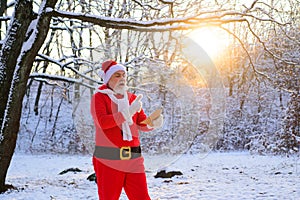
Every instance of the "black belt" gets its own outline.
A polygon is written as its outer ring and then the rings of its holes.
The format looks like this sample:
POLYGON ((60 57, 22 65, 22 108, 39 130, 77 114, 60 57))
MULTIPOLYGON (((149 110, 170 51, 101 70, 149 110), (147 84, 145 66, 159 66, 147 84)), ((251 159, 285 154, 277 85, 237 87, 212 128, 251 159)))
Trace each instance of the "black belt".
POLYGON ((100 146, 96 146, 95 148, 94 155, 95 157, 104 159, 113 160, 127 160, 137 158, 141 156, 141 148, 140 146, 136 147, 132 147, 128 146, 119 148, 109 147, 100 146))

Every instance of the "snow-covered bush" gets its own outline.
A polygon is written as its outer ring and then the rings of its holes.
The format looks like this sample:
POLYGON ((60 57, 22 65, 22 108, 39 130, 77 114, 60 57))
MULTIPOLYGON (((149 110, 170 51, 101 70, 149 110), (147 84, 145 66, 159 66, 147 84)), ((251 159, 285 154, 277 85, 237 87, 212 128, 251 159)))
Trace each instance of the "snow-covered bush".
POLYGON ((287 107, 285 115, 282 122, 282 128, 278 131, 277 136, 278 134, 278 144, 276 149, 273 149, 273 151, 278 152, 283 152, 290 153, 299 152, 300 144, 300 95, 299 90, 298 92, 294 92, 290 95, 290 99, 287 107))

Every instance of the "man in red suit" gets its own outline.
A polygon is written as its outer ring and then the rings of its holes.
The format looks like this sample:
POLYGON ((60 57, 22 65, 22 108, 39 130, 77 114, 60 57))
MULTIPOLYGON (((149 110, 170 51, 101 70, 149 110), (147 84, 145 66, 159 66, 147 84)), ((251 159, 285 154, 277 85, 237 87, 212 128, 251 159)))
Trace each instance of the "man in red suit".
POLYGON ((104 200, 118 200, 123 189, 130 200, 150 200, 147 185, 144 164, 144 159, 141 154, 139 135, 139 131, 147 132, 162 126, 163 122, 163 116, 161 115, 156 119, 152 121, 151 126, 140 123, 147 118, 142 108, 142 95, 137 96, 127 91, 126 80, 126 67, 111 60, 107 60, 102 65, 101 77, 104 83, 93 96, 91 102, 91 113, 93 118, 96 131, 95 138, 96 145, 93 157, 93 162, 95 173, 96 173, 99 199, 104 200))

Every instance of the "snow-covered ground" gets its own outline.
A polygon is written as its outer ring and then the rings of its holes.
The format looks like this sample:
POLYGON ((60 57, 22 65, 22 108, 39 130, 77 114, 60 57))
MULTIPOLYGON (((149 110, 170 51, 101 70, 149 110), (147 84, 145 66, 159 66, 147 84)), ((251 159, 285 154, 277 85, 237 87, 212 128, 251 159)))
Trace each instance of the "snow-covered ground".
MULTIPOLYGON (((285 199, 294 200, 300 199, 300 159, 296 156, 291 157, 277 156, 265 156, 251 155, 246 152, 239 153, 211 153, 207 155, 183 155, 166 169, 171 170, 182 170, 183 176, 176 176, 170 179, 154 178, 155 172, 147 172, 149 192, 153 200, 186 199, 193 200, 210 199, 239 200, 254 199, 281 200, 285 199)), ((0 200, 83 200, 97 200, 97 191, 96 184, 85 179, 93 172, 90 156, 76 155, 32 155, 17 153, 13 158, 8 174, 7 183, 12 184, 20 189, 0 194, 0 200), (84 171, 75 173, 71 172, 59 176, 60 172, 71 167, 76 167, 84 171)), ((122 193, 121 200, 127 199, 124 193, 122 193)))

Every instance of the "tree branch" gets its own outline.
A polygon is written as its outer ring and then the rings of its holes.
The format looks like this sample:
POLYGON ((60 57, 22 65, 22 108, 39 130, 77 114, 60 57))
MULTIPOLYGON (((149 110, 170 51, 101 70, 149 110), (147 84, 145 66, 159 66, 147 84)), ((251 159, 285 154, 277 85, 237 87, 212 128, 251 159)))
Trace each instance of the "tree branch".
MULTIPOLYGON (((41 81, 47 84, 52 85, 58 85, 56 82, 55 84, 48 81, 50 80, 57 81, 61 81, 70 83, 75 84, 73 83, 79 84, 86 87, 94 89, 95 87, 85 82, 84 81, 83 79, 79 79, 64 77, 66 76, 51 75, 44 73, 33 73, 31 74, 30 74, 29 78, 32 79, 39 81, 41 81)), ((92 79, 93 82, 99 84, 101 84, 102 83, 96 80, 92 79)))
POLYGON ((54 60, 48 56, 47 56, 43 54, 39 54, 37 55, 44 59, 59 66, 59 67, 63 69, 65 68, 69 69, 73 72, 81 77, 82 77, 87 80, 94 81, 94 79, 90 78, 92 77, 85 75, 87 74, 82 73, 74 67, 70 66, 70 65, 75 63, 72 61, 66 62, 68 63, 63 63, 59 61, 55 60, 54 60))
POLYGON ((197 28, 204 26, 211 25, 217 26, 223 24, 235 22, 241 22, 247 20, 243 18, 243 13, 233 11, 229 11, 216 15, 211 16, 199 17, 200 15, 204 15, 208 13, 214 13, 218 11, 212 11, 201 13, 196 16, 189 17, 175 18, 169 18, 157 20, 141 21, 130 19, 116 18, 108 17, 104 17, 87 14, 75 13, 48 9, 48 13, 55 17, 59 17, 80 20, 84 22, 92 23, 99 26, 104 27, 118 29, 128 29, 141 31, 154 32, 174 30, 183 30, 197 28), (224 18, 229 16, 232 18, 224 18))
POLYGON ((260 44, 262 44, 263 47, 266 52, 270 54, 270 55, 278 60, 279 60, 287 64, 294 65, 298 64, 297 63, 285 60, 284 60, 278 56, 276 55, 267 48, 265 44, 261 39, 252 29, 249 21, 246 21, 246 22, 248 26, 248 28, 254 37, 258 40, 260 44))
POLYGON ((238 36, 229 30, 223 27, 220 27, 227 32, 235 38, 237 39, 240 44, 247 55, 248 58, 251 66, 253 70, 255 73, 260 75, 270 80, 271 80, 271 78, 265 74, 261 72, 256 69, 251 57, 247 49, 244 44, 238 36))

